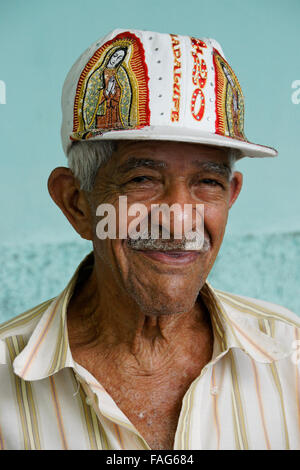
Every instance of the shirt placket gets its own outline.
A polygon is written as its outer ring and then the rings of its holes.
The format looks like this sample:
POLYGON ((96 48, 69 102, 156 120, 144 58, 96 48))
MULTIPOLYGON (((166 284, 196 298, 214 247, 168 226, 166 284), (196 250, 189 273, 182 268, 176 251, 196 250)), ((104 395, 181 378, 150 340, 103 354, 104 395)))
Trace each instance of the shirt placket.
MULTIPOLYGON (((205 379, 211 383, 211 375, 208 379, 207 374, 211 374, 213 366, 219 361, 228 353, 229 349, 227 349, 217 355, 217 356, 204 366, 200 374, 190 386, 183 399, 182 405, 174 441, 174 450, 190 450, 193 446, 191 432, 192 425, 191 424, 194 417, 194 400, 197 400, 200 404, 203 400, 203 393, 206 392, 216 396, 219 392, 219 388, 217 384, 212 387, 205 388, 205 379)), ((200 418, 198 417, 198 422, 197 431, 199 435, 199 440, 201 443, 201 433, 202 431, 200 418)), ((197 445, 197 450, 202 450, 198 447, 197 445)))
POLYGON ((81 385, 86 395, 86 403, 93 408, 94 411, 100 422, 103 422, 103 417, 107 419, 116 425, 123 428, 125 433, 128 433, 128 438, 131 433, 138 439, 132 437, 132 442, 133 444, 138 441, 141 445, 136 445, 136 450, 151 450, 149 446, 143 437, 125 415, 113 401, 109 394, 105 391, 101 385, 96 382, 92 383, 76 371, 74 371, 77 380, 81 385), (112 403, 108 406, 103 405, 103 402, 107 402, 107 397, 112 403))

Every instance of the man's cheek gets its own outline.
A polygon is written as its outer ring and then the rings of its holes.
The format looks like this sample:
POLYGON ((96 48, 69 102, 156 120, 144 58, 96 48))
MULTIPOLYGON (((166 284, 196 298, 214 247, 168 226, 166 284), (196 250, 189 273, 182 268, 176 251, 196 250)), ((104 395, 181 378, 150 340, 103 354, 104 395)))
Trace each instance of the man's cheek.
POLYGON ((227 221, 228 215, 228 210, 223 209, 223 210, 214 209, 210 208, 210 210, 205 211, 204 207, 204 224, 205 230, 208 234, 213 242, 219 240, 223 236, 225 229, 227 221))

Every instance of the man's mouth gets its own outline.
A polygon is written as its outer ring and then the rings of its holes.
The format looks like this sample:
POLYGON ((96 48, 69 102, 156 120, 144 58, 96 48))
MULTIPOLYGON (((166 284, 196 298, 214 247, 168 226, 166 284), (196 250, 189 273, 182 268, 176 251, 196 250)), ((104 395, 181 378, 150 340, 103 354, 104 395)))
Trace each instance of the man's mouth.
POLYGON ((175 244, 173 240, 165 241, 148 239, 148 240, 139 239, 137 240, 127 239, 126 242, 128 248, 134 252, 151 259, 165 264, 170 264, 174 266, 178 265, 180 266, 193 263, 202 255, 206 253, 210 250, 210 240, 208 236, 204 240, 202 247, 197 250, 195 249, 190 249, 186 245, 186 240, 177 241, 175 244))
POLYGON ((182 265, 191 263, 197 260, 200 255, 198 251, 173 251, 169 250, 165 251, 149 250, 133 250, 153 260, 161 262, 167 264, 178 265, 182 265))

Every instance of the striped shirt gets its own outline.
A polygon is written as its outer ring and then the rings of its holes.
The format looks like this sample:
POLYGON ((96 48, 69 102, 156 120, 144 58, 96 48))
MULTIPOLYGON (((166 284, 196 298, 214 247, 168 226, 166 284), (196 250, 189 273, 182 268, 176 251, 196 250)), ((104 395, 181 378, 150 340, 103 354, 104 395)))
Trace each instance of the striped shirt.
MULTIPOLYGON (((212 358, 189 387, 183 399, 174 442, 174 450, 219 449, 300 449, 300 353, 295 349, 300 343, 300 319, 287 309, 267 302, 230 294, 214 289, 206 282, 200 294, 210 313, 213 329, 214 341, 212 358)), ((87 261, 83 261, 67 286, 60 295, 0 325, 0 449, 97 450, 150 449, 147 443, 99 382, 85 369, 73 360, 69 345, 66 320, 67 306, 75 286, 79 270, 87 261)))

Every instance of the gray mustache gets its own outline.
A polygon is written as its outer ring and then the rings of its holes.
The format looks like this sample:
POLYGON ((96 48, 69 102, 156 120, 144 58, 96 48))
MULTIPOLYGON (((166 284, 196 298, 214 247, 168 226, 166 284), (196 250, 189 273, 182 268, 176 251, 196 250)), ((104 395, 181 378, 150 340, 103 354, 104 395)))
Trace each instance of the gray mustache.
POLYGON ((211 245, 209 238, 205 237, 201 242, 194 241, 196 237, 192 240, 187 240, 185 237, 181 240, 172 240, 154 239, 150 238, 144 239, 140 238, 136 239, 129 238, 126 243, 133 249, 139 250, 160 251, 196 251, 204 253, 210 249, 211 245))

